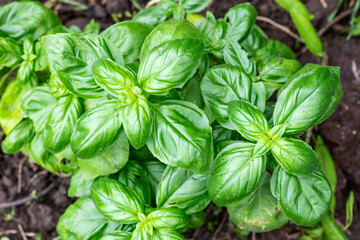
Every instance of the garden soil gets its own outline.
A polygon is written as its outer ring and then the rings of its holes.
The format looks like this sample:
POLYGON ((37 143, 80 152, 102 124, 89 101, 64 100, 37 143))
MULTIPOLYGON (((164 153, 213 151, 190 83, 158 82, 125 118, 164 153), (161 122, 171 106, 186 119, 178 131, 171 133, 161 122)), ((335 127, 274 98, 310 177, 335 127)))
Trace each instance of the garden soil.
MULTIPOLYGON (((360 191, 360 79, 359 75, 360 65, 360 37, 346 40, 346 36, 338 31, 348 26, 349 16, 330 28, 322 37, 327 57, 327 65, 337 65, 341 67, 341 82, 343 86, 344 94, 342 101, 333 116, 322 124, 314 128, 315 134, 320 134, 324 139, 334 158, 338 177, 338 182, 336 192, 336 209, 335 216, 341 223, 345 223, 345 210, 346 200, 351 190, 355 192, 354 221, 348 232, 349 239, 354 240, 360 239, 360 219, 359 215, 360 191)), ((67 189, 69 185, 69 178, 60 178, 29 162, 22 154, 10 155, 0 153, 0 202, 10 202, 28 196, 34 191, 38 192, 50 185, 53 181, 57 182, 54 188, 44 196, 37 200, 7 211, 0 211, 0 238, 7 235, 11 240, 26 239, 20 234, 22 230, 29 240, 42 232, 42 239, 49 240, 57 236, 56 229, 57 220, 69 204, 76 200, 67 197, 67 189)), ((102 30, 114 23, 111 15, 121 13, 123 17, 136 10, 131 4, 131 0, 79 0, 88 7, 86 11, 77 11, 73 6, 65 4, 59 5, 53 9, 58 14, 65 26, 77 25, 82 29, 93 17, 101 26, 102 30)), ((211 204, 207 210, 206 225, 196 230, 192 230, 187 233, 186 237, 198 240, 234 240, 239 239, 234 230, 235 226, 231 223, 225 210, 211 204)), ((308 63, 320 63, 319 59, 308 52, 303 51, 303 46, 299 47, 295 40, 275 27, 263 22, 257 22, 270 37, 282 41, 297 51, 299 61, 303 64, 308 63)), ((260 16, 264 16, 290 28, 292 31, 296 32, 289 15, 271 0, 255 0, 251 2, 256 8, 260 16)), ((327 18, 337 4, 338 0, 304 0, 309 11, 314 14, 313 24, 318 31, 328 23, 327 18)), ((249 234, 247 239, 275 240, 292 239, 298 239, 301 234, 301 228, 289 223, 281 229, 269 233, 249 234)), ((232 0, 213 0, 207 10, 213 11, 216 17, 222 17, 229 8, 244 1, 232 0)), ((0 0, 0 5, 6 4, 10 0, 0 0)), ((147 2, 139 0, 140 4, 144 6, 147 2)))

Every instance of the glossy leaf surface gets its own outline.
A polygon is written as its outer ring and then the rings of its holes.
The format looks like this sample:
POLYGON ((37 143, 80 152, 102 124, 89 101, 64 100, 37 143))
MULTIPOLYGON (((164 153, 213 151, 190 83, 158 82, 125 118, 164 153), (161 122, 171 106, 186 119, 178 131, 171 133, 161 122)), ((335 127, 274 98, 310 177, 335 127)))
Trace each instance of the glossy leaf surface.
POLYGON ((15 127, 10 133, 10 134, 6 136, 6 138, 2 141, 1 146, 3 152, 9 154, 13 154, 19 152, 24 145, 28 143, 33 137, 35 133, 33 124, 31 120, 27 118, 23 120, 17 125, 15 127))

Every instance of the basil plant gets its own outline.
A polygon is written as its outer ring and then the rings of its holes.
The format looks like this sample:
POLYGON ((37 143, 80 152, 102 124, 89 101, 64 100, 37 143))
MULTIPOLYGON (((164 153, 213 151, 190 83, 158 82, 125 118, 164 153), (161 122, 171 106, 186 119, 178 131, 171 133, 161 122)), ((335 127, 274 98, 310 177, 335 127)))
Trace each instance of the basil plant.
POLYGON ((16 2, 0 7, 0 36, 2 56, 0 60, 1 81, 8 83, 0 101, 1 125, 7 135, 2 144, 3 153, 15 153, 21 151, 47 170, 72 177, 68 195, 79 198, 62 215, 57 226, 60 239, 185 239, 180 233, 204 224, 204 209, 212 202, 229 210, 231 220, 243 230, 261 232, 279 228, 289 221, 301 226, 313 226, 328 213, 332 197, 329 181, 321 171, 319 156, 301 137, 304 132, 328 118, 335 110, 342 96, 339 68, 309 64, 302 67, 289 47, 268 37, 255 23, 257 12, 250 4, 244 3, 231 8, 223 18, 216 19, 210 11, 204 16, 195 13, 204 9, 209 1, 182 0, 178 1, 162 1, 157 5, 140 12, 132 20, 116 23, 99 34, 94 22, 82 32, 75 32, 60 25, 57 17, 35 2, 16 2), (27 9, 39 9, 40 18, 33 19, 33 14, 27 17, 35 24, 43 27, 30 30, 23 25, 27 9), (8 7, 16 7, 25 14, 7 17, 8 7), (164 5, 174 5, 170 13, 164 13, 164 5), (12 32, 14 24, 23 31, 12 32), (43 24, 42 19, 54 18, 43 24))

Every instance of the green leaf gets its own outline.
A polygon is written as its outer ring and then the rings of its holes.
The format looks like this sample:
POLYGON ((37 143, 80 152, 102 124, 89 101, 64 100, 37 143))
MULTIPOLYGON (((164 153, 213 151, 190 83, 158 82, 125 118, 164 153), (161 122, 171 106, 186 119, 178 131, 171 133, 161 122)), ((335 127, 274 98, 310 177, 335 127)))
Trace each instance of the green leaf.
POLYGON ((82 106, 77 97, 72 95, 68 95, 63 97, 59 98, 55 106, 50 113, 47 120, 44 133, 45 137, 45 147, 50 151, 55 152, 59 152, 65 148, 70 142, 70 138, 73 132, 74 127, 76 122, 82 113, 82 106))
POLYGON ((300 226, 311 226, 318 222, 328 212, 331 201, 331 188, 325 176, 319 171, 317 171, 311 174, 303 175, 293 175, 289 174, 281 167, 277 175, 273 175, 277 177, 276 181, 278 186, 278 196, 280 207, 291 221, 300 226))
POLYGON ((154 121, 152 137, 148 141, 147 145, 154 156, 164 163, 172 166, 184 168, 198 174, 205 174, 209 172, 212 166, 213 152, 211 128, 207 118, 204 113, 193 104, 185 102, 173 101, 165 101, 153 106, 154 121))
POLYGON ((115 222, 128 224, 131 223, 135 223, 139 221, 138 217, 138 213, 144 213, 144 209, 143 202, 135 192, 135 191, 130 189, 126 186, 114 180, 106 178, 97 180, 92 186, 91 196, 98 210, 105 216, 115 222))
POLYGON ((252 28, 255 24, 257 13, 256 9, 251 5, 248 3, 243 3, 235 6, 229 9, 227 13, 225 15, 225 20, 229 21, 229 26, 226 32, 226 38, 236 41, 240 41, 247 37, 247 36, 250 32, 252 28))
POLYGON ((176 208, 164 208, 166 209, 162 209, 156 210, 150 213, 147 217, 153 227, 157 229, 167 228, 174 229, 181 229, 186 227, 188 223, 188 218, 184 211, 180 209, 176 208))
POLYGON ((134 21, 145 23, 152 25, 157 25, 162 22, 166 20, 172 16, 173 12, 178 6, 176 2, 171 0, 172 1, 162 1, 156 5, 156 6, 144 9, 138 12, 133 18, 134 21))
POLYGON ((196 13, 200 12, 205 9, 212 0, 179 0, 179 4, 185 9, 186 13, 196 13))
POLYGON ((37 164, 51 172, 58 172, 59 170, 59 164, 58 160, 55 155, 54 155, 45 149, 44 144, 44 136, 42 135, 35 135, 35 136, 32 140, 29 145, 29 153, 30 159, 31 159, 37 163, 37 164))
POLYGON ((91 19, 90 23, 89 23, 84 27, 83 32, 86 33, 92 33, 99 34, 100 26, 100 24, 93 19, 91 19))
POLYGON ((182 100, 194 103, 195 104, 200 108, 202 108, 204 107, 204 103, 203 98, 201 94, 200 83, 200 79, 199 74, 196 74, 195 76, 188 81, 180 91, 179 94, 180 95, 182 100))
MULTIPOLYGON (((329 102, 335 97, 339 81, 340 73, 340 69, 337 67, 326 67, 312 64, 308 64, 300 70, 291 78, 278 97, 274 110, 273 119, 275 125, 287 123, 285 134, 299 134, 316 124, 323 119, 323 114, 329 109, 329 102)), ((332 109, 334 106, 330 106, 332 109)))
POLYGON ((144 58, 140 65, 138 79, 141 88, 145 91, 152 94, 166 94, 173 88, 182 87, 195 73, 200 64, 204 49, 203 41, 193 38, 184 38, 182 39, 174 40, 166 42, 152 49, 144 58))
POLYGON ((136 81, 135 77, 131 71, 117 63, 109 59, 100 59, 94 63, 92 68, 92 72, 96 83, 108 93, 117 98, 121 93, 127 89, 132 89, 136 85, 136 81))
POLYGON ((156 229, 152 238, 152 240, 185 240, 185 239, 180 233, 175 230, 171 229, 156 229))
POLYGON ((281 227, 288 222, 288 219, 281 209, 279 208, 279 204, 277 199, 273 197, 270 191, 270 179, 271 175, 265 171, 262 177, 259 188, 257 190, 243 206, 243 204, 237 205, 228 206, 227 209, 229 213, 231 220, 239 227, 243 230, 247 231, 260 232, 265 232, 277 229, 281 227))
POLYGON ((35 128, 36 133, 41 134, 45 129, 48 118, 51 112, 56 105, 57 101, 49 92, 49 87, 36 87, 30 91, 22 98, 21 105, 22 110, 25 116, 29 117, 33 121, 35 128))
POLYGON ((320 161, 318 155, 313 151, 311 147, 303 141, 298 139, 288 138, 282 138, 274 142, 272 146, 271 151, 273 155, 277 161, 288 173, 293 174, 309 174, 316 171, 320 169, 320 161))
POLYGON ((49 84, 49 90, 52 95, 57 98, 60 97, 70 94, 71 94, 67 89, 65 85, 63 84, 58 76, 59 75, 53 74, 50 75, 49 84))
POLYGON ((207 176, 196 174, 184 169, 168 166, 165 170, 162 176, 162 179, 158 187, 156 198, 157 207, 161 208, 176 207, 185 211, 189 215, 200 211, 204 209, 208 206, 211 201, 210 197, 207 190, 207 176))
POLYGON ((83 174, 81 170, 79 169, 77 169, 73 174, 71 178, 70 185, 68 189, 68 196, 71 197, 89 197, 91 193, 91 188, 94 181, 94 179, 86 180, 85 179, 83 174))
POLYGON ((151 160, 147 160, 143 162, 143 166, 145 167, 147 175, 145 176, 151 187, 152 196, 156 196, 157 189, 160 182, 161 181, 163 172, 165 171, 166 165, 160 162, 160 161, 151 160))
POLYGON ((355 200, 355 196, 353 191, 351 191, 348 198, 346 202, 346 224, 344 228, 344 230, 345 230, 351 226, 353 219, 354 206, 355 200))
POLYGON ((21 57, 22 53, 21 48, 17 43, 16 41, 10 38, 8 38, 0 37, 0 70, 6 67, 10 68, 14 66, 22 61, 21 57))
POLYGON ((0 105, 0 120, 1 126, 5 133, 5 134, 9 134, 11 131, 23 118, 21 114, 21 106, 20 101, 25 94, 31 89, 31 84, 27 83, 23 84, 18 80, 10 82, 1 98, 0 105))
POLYGON ((35 40, 44 34, 50 29, 58 25, 62 25, 59 19, 51 10, 46 8, 43 4, 39 2, 27 1, 16 1, 5 5, 0 8, 0 31, 10 37, 18 41, 18 42, 22 42, 27 35, 31 34, 32 38, 35 40))
POLYGON ((261 95, 255 92, 259 90, 253 84, 251 78, 245 73, 241 71, 236 67, 228 65, 218 65, 220 66, 215 66, 208 70, 204 76, 200 84, 202 93, 206 106, 210 108, 216 119, 223 127, 230 129, 234 129, 228 118, 228 107, 229 103, 235 100, 243 99, 255 104, 262 112, 265 108, 265 99, 261 100, 262 98, 256 99, 255 95, 261 95))
POLYGON ((313 19, 313 15, 309 13, 303 3, 299 0, 275 0, 280 6, 290 13, 290 15, 300 35, 309 49, 309 51, 319 56, 322 56, 322 43, 316 31, 312 25, 311 20, 313 19))
POLYGON ((59 235, 61 239, 74 240, 81 239, 85 240, 96 239, 100 239, 102 235, 108 232, 112 232, 119 225, 112 222, 107 218, 100 213, 96 208, 93 201, 89 198, 79 198, 76 202, 72 204, 67 208, 65 212, 60 218, 56 228, 59 235))
POLYGON ((105 176, 116 172, 123 168, 127 162, 129 157, 129 144, 125 135, 124 131, 121 131, 114 143, 111 145, 98 156, 90 159, 78 159, 78 163, 81 170, 84 176, 85 180, 88 180, 100 176, 105 176))
POLYGON ((249 75, 255 75, 256 73, 256 65, 254 61, 249 59, 248 57, 248 53, 241 48, 240 44, 236 41, 230 41, 226 43, 224 51, 224 59, 227 64, 241 68, 239 69, 249 75))
POLYGON ((131 236, 132 234, 131 232, 119 231, 114 232, 116 233, 111 233, 104 235, 99 239, 101 240, 131 240, 131 236))
POLYGON ((248 53, 249 57, 253 57, 256 56, 256 51, 266 46, 266 43, 268 39, 267 35, 263 32, 259 26, 255 25, 254 26, 251 31, 245 39, 240 43, 242 47, 248 53))
POLYGON ((101 104, 84 113, 78 120, 72 132, 71 139, 71 147, 75 154, 80 158, 88 159, 99 155, 102 153, 115 142, 119 135, 121 127, 121 119, 119 111, 116 106, 116 100, 112 100, 101 104))
POLYGON ((245 138, 251 141, 258 142, 259 138, 268 133, 269 129, 269 125, 266 118, 260 110, 249 102, 242 100, 236 100, 238 101, 233 101, 229 104, 228 111, 228 116, 234 128, 245 138))
POLYGON ((3 152, 9 154, 13 154, 19 152, 33 137, 35 133, 33 124, 31 120, 27 118, 25 119, 24 119, 17 125, 15 127, 6 137, 2 142, 1 146, 3 152))
POLYGON ((150 136, 152 128, 153 121, 153 117, 150 109, 148 101, 143 95, 137 97, 135 101, 131 104, 126 106, 122 108, 122 114, 121 114, 125 132, 131 144, 134 148, 138 149, 144 146, 148 140, 150 136))
POLYGON ((212 36, 212 34, 216 27, 217 23, 216 19, 212 12, 208 11, 207 10, 206 15, 205 19, 202 15, 198 14, 191 14, 191 13, 186 15, 186 19, 196 26, 201 34, 208 36, 212 36))
POLYGON ((223 206, 232 204, 251 194, 258 188, 261 177, 266 167, 266 163, 267 161, 265 155, 255 158, 252 157, 253 150, 255 145, 251 143, 241 142, 236 142, 224 148, 216 157, 213 169, 208 178, 208 191, 215 204, 223 206))
POLYGON ((51 72, 58 75, 60 79, 68 89, 71 92, 79 97, 88 98, 99 98, 104 96, 105 92, 101 87, 97 85, 92 75, 92 66, 96 60, 103 58, 109 58, 120 64, 123 64, 123 59, 118 49, 108 40, 98 35, 92 34, 83 34, 67 33, 65 34, 60 34, 44 36, 42 39, 43 44, 46 50, 51 72))
POLYGON ((154 28, 146 38, 142 46, 141 50, 140 59, 143 60, 146 55, 153 49, 157 46, 168 41, 179 39, 188 38, 199 38, 200 34, 197 28, 192 24, 188 21, 184 20, 176 20, 172 20, 166 21, 160 24, 154 28))
POLYGON ((151 31, 153 27, 145 23, 138 22, 134 21, 123 21, 125 22, 120 22, 113 25, 103 31, 101 35, 113 42, 123 55, 125 63, 132 63, 140 58, 140 53, 143 43, 145 39, 151 31))
POLYGON ((45 49, 41 41, 37 41, 35 44, 35 53, 36 57, 35 62, 34 71, 46 71, 48 67, 48 63, 47 56, 45 49))
POLYGON ((336 222, 334 218, 331 213, 328 213, 321 221, 321 225, 327 240, 348 240, 347 236, 346 235, 341 228, 336 222))
POLYGON ((296 59, 296 56, 292 49, 287 46, 287 45, 276 40, 270 39, 266 41, 266 46, 256 51, 256 55, 255 57, 256 61, 258 64, 258 69, 261 69, 263 65, 269 61, 273 58, 281 58, 292 59, 296 59))

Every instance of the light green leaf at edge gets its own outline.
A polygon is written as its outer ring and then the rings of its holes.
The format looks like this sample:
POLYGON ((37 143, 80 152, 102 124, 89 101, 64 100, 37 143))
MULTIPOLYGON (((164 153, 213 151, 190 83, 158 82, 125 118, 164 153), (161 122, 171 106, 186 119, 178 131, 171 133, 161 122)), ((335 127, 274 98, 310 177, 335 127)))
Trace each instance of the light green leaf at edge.
POLYGON ((272 196, 270 189, 270 179, 271 175, 267 172, 264 172, 258 189, 247 201, 237 205, 232 205, 227 207, 231 220, 239 227, 243 230, 248 231, 261 232, 265 232, 277 229, 281 227, 288 222, 288 219, 279 206, 278 200, 272 196))
POLYGON ((73 174, 71 178, 70 185, 68 189, 68 196, 71 197, 86 197, 90 196, 91 192, 91 187, 94 181, 94 179, 86 180, 85 179, 81 169, 77 169, 73 174))
POLYGON ((207 190, 207 176, 203 175, 195 174, 187 170, 175 167, 167 166, 167 167, 163 174, 161 182, 160 182, 157 190, 156 199, 157 207, 162 208, 172 207, 176 207, 185 210, 187 214, 192 214, 200 211, 207 207, 211 200, 207 190))
POLYGON ((184 168, 198 174, 207 174, 210 170, 212 166, 213 152, 211 128, 208 120, 205 114, 192 103, 170 100, 154 105, 153 106, 154 122, 152 135, 147 143, 147 145, 154 156, 164 163, 172 166, 184 168))
POLYGON ((72 240, 82 240, 99 239, 102 235, 113 231, 120 226, 119 224, 112 222, 98 211, 95 206, 93 201, 89 198, 79 198, 76 202, 72 204, 67 208, 65 212, 60 218, 56 228, 59 235, 61 239, 72 240))
POLYGON ((95 177, 108 175, 114 173, 118 171, 123 167, 124 167, 128 160, 129 156, 129 144, 124 131, 121 131, 119 136, 117 140, 107 149, 100 155, 94 158, 90 159, 78 159, 78 163, 83 175, 85 180, 93 179, 95 177))
POLYGON ((141 199, 134 190, 131 189, 115 180, 107 178, 103 178, 96 181, 92 186, 91 192, 91 196, 98 210, 105 216, 113 221, 126 224, 135 223, 139 221, 138 214, 144 214, 144 204, 141 199))
POLYGON ((236 142, 223 149, 218 155, 215 160, 214 166, 208 178, 208 191, 214 203, 223 206, 232 204, 253 193, 258 188, 261 177, 266 167, 266 159, 265 155, 257 158, 253 158, 252 155, 255 144, 244 142, 236 142))
POLYGON ((300 226, 311 226, 321 220, 324 215, 328 212, 330 206, 332 193, 331 192, 331 187, 325 176, 319 171, 306 175, 297 175, 297 176, 286 173, 286 171, 280 167, 277 167, 280 169, 275 170, 276 174, 274 174, 276 183, 272 189, 273 194, 279 198, 280 207, 291 221, 300 226))

